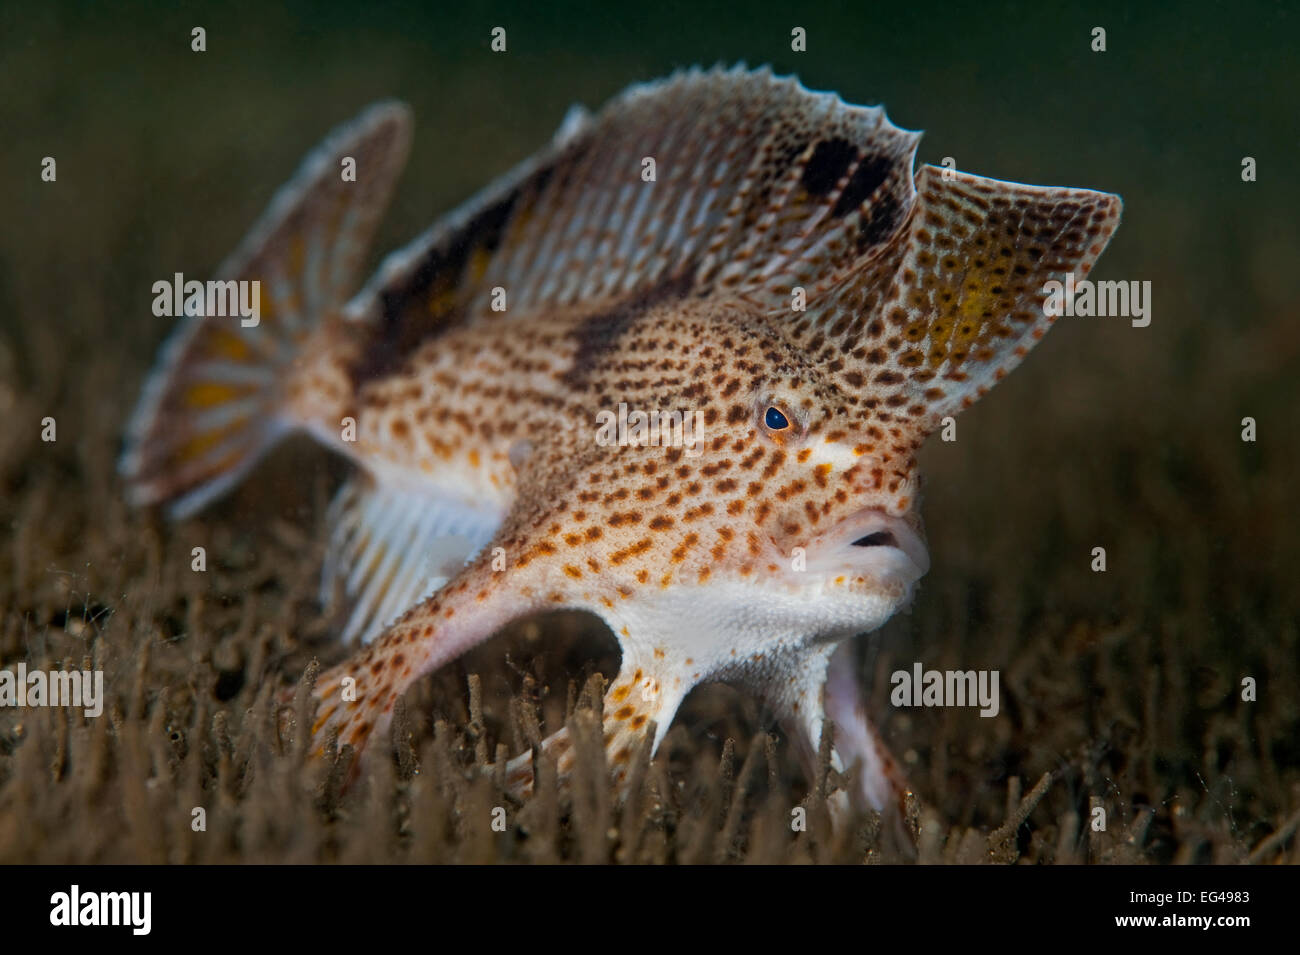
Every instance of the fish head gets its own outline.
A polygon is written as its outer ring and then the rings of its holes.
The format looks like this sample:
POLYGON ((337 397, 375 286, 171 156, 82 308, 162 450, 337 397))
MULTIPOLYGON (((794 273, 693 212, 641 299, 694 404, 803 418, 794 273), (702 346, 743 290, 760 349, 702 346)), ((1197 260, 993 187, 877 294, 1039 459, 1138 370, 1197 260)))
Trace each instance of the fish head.
POLYGON ((838 607, 829 618, 855 629, 874 629, 910 599, 915 585, 930 567, 919 506, 920 476, 915 454, 924 436, 905 427, 869 393, 843 389, 834 374, 805 361, 798 373, 767 376, 753 392, 747 440, 766 452, 746 489, 753 491, 752 531, 782 557, 762 567, 762 586, 782 589, 803 603, 838 607))
POLYGON ((919 508, 920 477, 915 455, 925 436, 870 388, 855 388, 840 378, 841 364, 805 347, 758 317, 722 310, 714 340, 730 343, 717 371, 700 375, 691 385, 691 396, 703 410, 696 457, 683 456, 672 473, 680 488, 700 491, 679 501, 675 521, 704 542, 685 576, 698 584, 703 574, 719 598, 749 607, 765 607, 772 631, 818 641, 876 628, 906 603, 930 565, 919 508), (707 510, 707 524, 698 519, 702 508, 707 510))
POLYGON ((711 629, 769 633, 776 639, 827 640, 878 627, 911 598, 913 587, 930 566, 919 513, 916 450, 924 438, 870 389, 856 389, 838 378, 839 365, 811 352, 744 304, 672 304, 650 311, 626 331, 627 348, 611 358, 598 390, 609 430, 579 470, 564 479, 555 506, 568 517, 540 520, 539 527, 566 526, 558 561, 570 544, 582 547, 583 562, 563 559, 562 566, 579 591, 589 587, 588 568, 607 586, 606 605, 668 607, 650 629, 661 632, 680 614, 712 620, 711 629))
POLYGON ((930 563, 919 509, 921 480, 916 455, 927 437, 977 401, 1021 361, 1057 317, 1044 307, 1046 283, 1087 273, 1119 222, 1119 198, 1096 191, 1025 186, 924 167, 917 180, 917 200, 894 237, 846 272, 807 290, 806 309, 773 309, 738 300, 666 303, 629 324, 601 392, 606 400, 643 408, 676 408, 700 426, 685 445, 619 447, 620 464, 601 470, 597 485, 630 478, 633 486, 606 492, 609 499, 637 504, 625 534, 617 534, 612 564, 644 567, 632 590, 687 594, 670 606, 733 628, 819 642, 874 630, 907 604, 930 563))

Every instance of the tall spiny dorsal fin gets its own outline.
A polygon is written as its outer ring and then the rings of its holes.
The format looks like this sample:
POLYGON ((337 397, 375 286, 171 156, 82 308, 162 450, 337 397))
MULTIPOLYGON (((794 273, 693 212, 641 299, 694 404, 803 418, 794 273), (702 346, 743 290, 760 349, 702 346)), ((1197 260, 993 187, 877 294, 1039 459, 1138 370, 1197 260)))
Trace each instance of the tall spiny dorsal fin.
POLYGON ((904 420, 914 438, 933 431, 944 417, 968 407, 1020 362, 1056 318, 1045 310, 1046 282, 1085 278, 1118 225, 1122 204, 1119 196, 1090 190, 1031 186, 978 177, 924 165, 916 177, 918 199, 912 215, 894 247, 872 259, 809 308, 806 317, 789 324, 792 336, 805 344, 818 341, 842 357, 841 382, 849 393, 869 392, 879 407, 904 420))
POLYGON ((493 317, 494 289, 503 289, 507 316, 518 318, 545 307, 627 301, 669 283, 684 296, 736 296, 768 308, 788 304, 795 285, 815 296, 851 267, 884 247, 903 225, 915 199, 912 166, 918 135, 891 125, 880 108, 850 107, 833 94, 809 92, 792 78, 740 69, 681 72, 663 81, 630 88, 592 117, 573 112, 549 147, 511 172, 388 261, 356 306, 382 325, 388 362, 449 323, 493 317))

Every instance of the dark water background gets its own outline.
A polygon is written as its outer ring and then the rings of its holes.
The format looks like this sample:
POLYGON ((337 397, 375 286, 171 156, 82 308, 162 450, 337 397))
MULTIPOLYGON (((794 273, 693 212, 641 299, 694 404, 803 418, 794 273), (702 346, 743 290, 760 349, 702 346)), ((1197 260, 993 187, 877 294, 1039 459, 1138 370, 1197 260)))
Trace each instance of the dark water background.
POLYGON ((927 131, 919 161, 955 157, 959 169, 1017 181, 1103 188, 1126 196, 1125 222, 1104 260, 1107 277, 1158 280, 1155 324, 1141 335, 1110 330, 1124 349, 1176 349, 1180 328, 1201 320, 1257 332, 1277 309, 1296 308, 1300 232, 1300 178, 1292 174, 1298 140, 1300 6, 1277 3, 1063 5, 1017 2, 969 4, 789 3, 700 4, 438 3, 290 4, 6 4, 0 15, 0 167, 7 203, 1 243, 9 298, 42 294, 24 276, 54 268, 117 304, 104 315, 122 334, 149 333, 149 280, 177 269, 202 274, 223 256, 305 151, 329 129, 377 98, 398 97, 411 103, 418 119, 412 161, 379 245, 389 249, 544 142, 572 102, 596 106, 625 86, 695 64, 747 62, 797 74, 811 88, 836 90, 852 103, 884 103, 897 124, 927 131), (46 189, 35 173, 44 154, 59 159, 59 184, 46 189), (489 30, 497 24, 508 29, 508 54, 489 52, 489 30), (1259 161, 1259 183, 1241 183, 1240 160, 1248 154, 1259 161), (191 53, 188 30, 198 24, 208 31, 208 52, 191 53), (790 51, 790 28, 807 29, 809 52, 790 51), (1094 26, 1107 29, 1107 53, 1089 50, 1094 26), (1245 306, 1247 287, 1260 294, 1259 308, 1245 306))

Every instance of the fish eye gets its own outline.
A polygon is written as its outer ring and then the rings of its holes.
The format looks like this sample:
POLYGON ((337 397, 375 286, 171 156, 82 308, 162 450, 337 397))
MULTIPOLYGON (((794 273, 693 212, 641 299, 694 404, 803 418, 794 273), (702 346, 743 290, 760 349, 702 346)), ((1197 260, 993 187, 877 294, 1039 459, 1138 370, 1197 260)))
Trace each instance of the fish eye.
POLYGON ((790 422, 788 418, 781 410, 774 406, 769 406, 766 411, 764 418, 764 422, 767 428, 772 431, 784 431, 790 427, 790 422))

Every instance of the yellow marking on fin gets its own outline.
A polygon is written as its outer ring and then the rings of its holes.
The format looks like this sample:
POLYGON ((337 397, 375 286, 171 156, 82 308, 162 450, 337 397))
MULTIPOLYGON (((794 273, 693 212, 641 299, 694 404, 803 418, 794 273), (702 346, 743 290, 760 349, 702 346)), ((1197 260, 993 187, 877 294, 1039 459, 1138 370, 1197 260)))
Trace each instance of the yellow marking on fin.
POLYGON ((432 291, 427 303, 427 309, 432 318, 440 318, 452 311, 456 304, 457 298, 455 286, 445 286, 432 291))
POLYGON ((470 261, 469 270, 471 281, 476 282, 480 280, 485 273, 493 255, 481 246, 474 250, 470 261))
POLYGON ((988 272, 975 273, 974 278, 968 278, 963 284, 959 306, 952 318, 954 325, 969 324, 972 331, 959 337, 965 342, 974 340, 991 324, 992 318, 984 316, 986 311, 995 313, 1000 306, 998 297, 990 290, 1000 282, 988 272))
MULTIPOLYGON (((224 428, 210 431, 196 435, 190 439, 178 448, 175 455, 175 460, 180 463, 188 462, 200 457, 223 439, 244 429, 250 419, 243 416, 224 428)), ((238 457, 242 452, 236 451, 231 456, 238 457)))
POLYGON ((204 409, 214 407, 252 393, 251 389, 235 387, 231 385, 211 383, 200 383, 190 386, 185 393, 185 403, 189 408, 204 409))
POLYGON ((290 240, 289 257, 289 263, 291 274, 296 275, 300 275, 304 269, 305 259, 305 243, 302 234, 297 234, 290 240))
POLYGON ((928 329, 932 341, 927 357, 930 368, 936 368, 946 360, 952 359, 955 365, 960 363, 951 353, 960 351, 964 360, 972 344, 985 336, 996 320, 984 313, 991 312, 994 316, 1001 305, 999 298, 992 290, 1000 281, 987 270, 967 274, 960 290, 960 301, 955 309, 949 309, 937 316, 928 329))
POLYGON ((974 320, 978 323, 983 321, 983 313, 992 306, 996 305, 996 300, 990 290, 992 286, 987 275, 979 275, 976 279, 967 281, 964 285, 959 311, 962 318, 974 320))
MULTIPOLYGON (((247 361, 251 355, 251 349, 247 341, 236 334, 227 330, 218 330, 211 333, 209 340, 210 347, 213 352, 223 358, 236 361, 247 361)), ((262 319, 266 317, 266 312, 263 308, 261 315, 262 319)))

